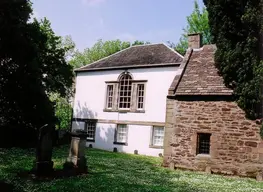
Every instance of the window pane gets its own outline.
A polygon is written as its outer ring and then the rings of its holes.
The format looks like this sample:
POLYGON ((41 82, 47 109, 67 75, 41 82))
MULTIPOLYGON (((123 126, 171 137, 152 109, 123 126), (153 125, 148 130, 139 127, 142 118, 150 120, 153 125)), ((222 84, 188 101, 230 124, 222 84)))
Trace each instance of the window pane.
POLYGON ((107 88, 107 105, 106 103, 107 108, 112 108, 113 102, 112 103, 113 99, 113 85, 108 85, 107 88))
POLYGON ((94 140, 95 139, 95 135, 96 123, 94 122, 89 122, 86 124, 87 138, 88 139, 94 140))
POLYGON ((153 140, 152 142, 154 146, 163 146, 164 132, 164 127, 158 127, 154 126, 153 129, 153 140))
POLYGON ((200 133, 196 136, 198 137, 198 141, 197 146, 198 144, 197 152, 200 154, 209 154, 210 152, 210 138, 211 134, 201 133, 200 133))
POLYGON ((126 143, 127 141, 127 132, 128 128, 127 130, 127 125, 118 125, 117 128, 117 142, 126 143))
POLYGON ((131 81, 132 79, 130 75, 126 74, 127 75, 123 75, 120 80, 119 93, 119 108, 128 108, 126 109, 130 108, 131 97, 132 83, 131 81))
POLYGON ((144 107, 144 95, 143 97, 144 93, 144 84, 138 84, 137 91, 137 108, 139 109, 143 109, 144 107))

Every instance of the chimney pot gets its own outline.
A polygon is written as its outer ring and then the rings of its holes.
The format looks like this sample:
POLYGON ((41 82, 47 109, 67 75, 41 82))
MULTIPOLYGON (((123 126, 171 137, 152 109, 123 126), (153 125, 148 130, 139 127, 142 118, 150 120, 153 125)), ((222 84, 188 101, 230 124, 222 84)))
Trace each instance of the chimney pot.
POLYGON ((191 33, 193 34, 188 34, 188 46, 189 48, 198 49, 201 47, 202 47, 202 34, 200 33, 191 33))

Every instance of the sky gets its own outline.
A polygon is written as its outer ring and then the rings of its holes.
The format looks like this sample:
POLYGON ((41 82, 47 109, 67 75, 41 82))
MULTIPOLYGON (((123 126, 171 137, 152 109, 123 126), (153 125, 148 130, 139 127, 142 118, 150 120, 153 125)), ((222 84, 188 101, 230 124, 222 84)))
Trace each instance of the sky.
MULTIPOLYGON (((177 43, 183 30, 187 23, 186 17, 190 15, 194 7, 194 0, 32 0, 33 4, 33 16, 39 19, 46 17, 51 23, 52 28, 58 36, 63 36, 70 35, 76 44, 77 49, 82 50, 92 46, 98 39, 109 40, 119 39, 123 41, 132 41, 137 40, 148 41, 152 43, 165 43, 169 41, 177 43)), ((202 7, 204 6, 202 0, 197 0, 199 5, 202 7)))

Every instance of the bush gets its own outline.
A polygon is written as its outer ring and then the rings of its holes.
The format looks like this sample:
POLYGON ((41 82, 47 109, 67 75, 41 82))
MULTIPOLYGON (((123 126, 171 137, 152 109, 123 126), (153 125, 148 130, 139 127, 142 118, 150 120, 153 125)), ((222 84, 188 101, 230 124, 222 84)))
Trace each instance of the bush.
POLYGON ((0 147, 2 148, 6 148, 17 147, 26 148, 35 147, 37 142, 37 130, 30 128, 23 127, 16 125, 10 125, 8 126, 3 126, 1 127, 0 142, 0 147))

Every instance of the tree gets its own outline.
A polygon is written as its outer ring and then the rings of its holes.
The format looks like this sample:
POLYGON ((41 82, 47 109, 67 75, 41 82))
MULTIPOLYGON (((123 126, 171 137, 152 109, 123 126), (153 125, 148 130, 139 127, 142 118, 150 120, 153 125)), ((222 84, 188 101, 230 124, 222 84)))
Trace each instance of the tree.
POLYGON ((188 39, 187 35, 190 33, 202 33, 203 42, 201 43, 206 44, 210 44, 212 43, 212 39, 208 22, 208 13, 205 7, 204 9, 203 7, 202 11, 201 11, 199 6, 196 0, 195 0, 194 5, 194 9, 190 16, 187 17, 187 24, 186 28, 183 29, 183 33, 180 39, 178 44, 175 47, 173 43, 169 42, 167 43, 172 47, 174 47, 176 51, 177 51, 181 54, 184 55, 188 47, 188 39))
POLYGON ((236 100, 240 107, 245 110, 247 117, 254 118, 259 117, 259 112, 256 107, 260 105, 261 99, 261 92, 263 72, 263 65, 260 61, 259 40, 260 34, 260 30, 262 26, 261 9, 261 5, 260 0, 229 0, 225 1, 217 0, 205 0, 204 2, 207 7, 209 15, 209 22, 213 39, 217 46, 217 49, 215 57, 216 65, 224 79, 226 86, 232 88, 234 92, 236 100))
POLYGON ((64 58, 66 51, 63 47, 58 47, 61 42, 61 38, 55 35, 50 26, 49 20, 45 19, 40 22, 36 20, 29 22, 30 16, 32 12, 31 4, 29 0, 9 0, 0 2, 0 92, 0 125, 2 129, 7 128, 18 134, 20 145, 23 138, 27 141, 24 137, 26 133, 25 129, 35 129, 47 123, 51 125, 55 125, 54 107, 47 94, 51 92, 58 93, 62 95, 66 95, 67 89, 71 86, 73 77, 72 66, 68 65, 64 58), (20 136, 18 132, 22 134, 20 136))
POLYGON ((134 46, 139 45, 146 45, 151 43, 148 41, 145 42, 143 41, 136 40, 130 45, 134 46))
POLYGON ((86 65, 113 54, 119 51, 135 45, 140 45, 149 44, 149 42, 139 41, 137 40, 132 43, 125 41, 120 41, 119 39, 115 40, 102 41, 102 39, 100 39, 90 48, 86 48, 83 52, 77 51, 75 53, 70 61, 70 64, 76 68, 86 65))
POLYGON ((62 42, 62 37, 56 36, 51 27, 51 23, 45 18, 40 23, 40 30, 46 37, 46 41, 42 42, 45 48, 38 51, 41 53, 40 57, 41 71, 43 75, 43 80, 45 89, 48 93, 52 92, 54 93, 58 93, 62 96, 66 96, 68 88, 71 88, 72 84, 73 75, 72 68, 66 61, 66 55, 72 47, 61 46, 62 42))
POLYGON ((70 102, 70 98, 68 98, 72 95, 70 95, 63 97, 62 97, 58 94, 52 93, 54 94, 50 94, 50 100, 54 102, 55 104, 55 115, 58 120, 58 124, 57 122, 56 127, 58 129, 69 130, 70 128, 71 123, 72 107, 70 102))
POLYGON ((65 56, 66 60, 70 60, 72 58, 76 51, 76 45, 71 36, 70 35, 66 35, 66 36, 62 38, 61 45, 59 46, 63 47, 66 51, 66 52, 65 56))

